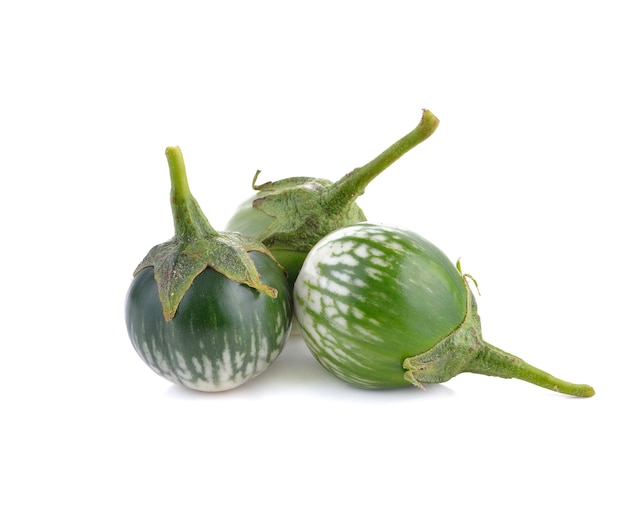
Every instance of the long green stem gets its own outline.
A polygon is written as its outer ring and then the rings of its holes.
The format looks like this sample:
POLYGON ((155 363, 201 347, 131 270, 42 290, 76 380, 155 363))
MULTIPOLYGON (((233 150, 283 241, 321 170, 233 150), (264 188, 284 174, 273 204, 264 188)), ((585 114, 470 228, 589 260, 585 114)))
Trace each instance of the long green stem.
POLYGON ((467 313, 464 321, 458 328, 428 351, 405 359, 403 365, 406 370, 405 375, 406 380, 420 387, 425 383, 442 383, 461 373, 467 372, 504 378, 516 378, 553 391, 579 397, 592 397, 595 393, 594 389, 588 385, 571 383, 555 377, 529 364, 517 357, 488 343, 482 338, 481 323, 477 311, 476 301, 466 281, 467 297, 467 313))
POLYGON ((187 178, 186 169, 182 153, 179 147, 167 147, 165 151, 170 171, 171 185, 170 199, 175 228, 176 236, 188 239, 194 237, 214 235, 217 233, 211 225, 193 196, 190 191, 187 178))
POLYGON ((407 152, 431 136, 438 127, 439 121, 429 110, 424 110, 421 120, 417 127, 385 150, 370 162, 346 175, 334 184, 328 195, 327 202, 330 206, 345 207, 363 193, 368 184, 383 171, 407 152))
POLYGON ((480 351, 468 364, 464 371, 504 378, 512 378, 519 379, 556 392, 581 397, 591 397, 596 393, 590 385, 571 383, 555 377, 550 374, 527 363, 521 359, 484 341, 480 351))
POLYGON ((188 183, 185 165, 181 149, 177 147, 167 147, 165 152, 170 172, 172 197, 175 195, 181 199, 187 198, 191 195, 188 183))

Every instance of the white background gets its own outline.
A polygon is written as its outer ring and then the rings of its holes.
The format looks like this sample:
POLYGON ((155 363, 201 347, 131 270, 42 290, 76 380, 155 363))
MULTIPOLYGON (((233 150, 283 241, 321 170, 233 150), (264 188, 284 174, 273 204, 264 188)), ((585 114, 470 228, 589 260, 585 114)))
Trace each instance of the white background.
POLYGON ((68 2, 6 2, 0 7, 1 285, 1 516, 398 516, 624 516, 624 290, 624 91, 624 28, 619 1, 433 2, 410 1, 227 2, 68 2), (478 280, 482 294, 478 299, 485 339, 562 378, 595 386, 596 397, 579 401, 520 382, 465 374, 429 390, 360 391, 330 377, 295 339, 261 378, 223 394, 198 394, 172 386, 152 373, 136 355, 126 335, 122 307, 133 269, 150 247, 172 236, 165 146, 180 145, 185 156, 191 188, 213 225, 220 228, 250 191, 253 173, 261 168, 263 181, 303 175, 336 179, 369 160, 416 125, 425 107, 442 121, 437 133, 375 179, 359 203, 371 220, 409 227, 434 242, 478 280))

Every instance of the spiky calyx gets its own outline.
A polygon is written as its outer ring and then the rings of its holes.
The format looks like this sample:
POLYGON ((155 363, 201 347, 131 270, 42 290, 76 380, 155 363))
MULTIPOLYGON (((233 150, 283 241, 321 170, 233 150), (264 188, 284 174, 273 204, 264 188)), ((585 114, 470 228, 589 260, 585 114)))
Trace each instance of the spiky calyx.
POLYGON ((170 321, 174 316, 180 303, 195 278, 207 268, 212 268, 234 282, 246 285, 270 297, 277 297, 277 290, 263 283, 249 253, 253 251, 264 253, 274 260, 278 268, 282 268, 265 246, 256 239, 233 232, 218 232, 210 224, 189 189, 182 153, 179 147, 167 147, 166 154, 170 170, 172 188, 170 197, 175 229, 175 237, 152 248, 135 270, 134 275, 145 268, 152 267, 165 319, 170 321))

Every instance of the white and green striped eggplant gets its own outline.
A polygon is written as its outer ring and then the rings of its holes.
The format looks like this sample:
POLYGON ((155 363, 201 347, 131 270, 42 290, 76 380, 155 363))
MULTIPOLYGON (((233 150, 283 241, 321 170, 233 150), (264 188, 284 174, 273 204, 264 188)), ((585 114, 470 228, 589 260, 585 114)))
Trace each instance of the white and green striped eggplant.
MULTIPOLYGON (((208 392, 223 391, 237 387, 265 371, 278 357, 288 337, 291 319, 291 298, 283 295, 273 298, 247 286, 234 282, 210 267, 196 277, 180 303, 175 316, 169 321, 164 317, 152 268, 143 268, 134 279, 128 293, 126 303, 126 321, 129 335, 136 352, 153 371, 171 382, 196 390, 208 392)), ((276 287, 280 294, 289 294, 289 288, 286 277, 266 255, 252 251, 251 256, 262 279, 276 287)))
POLYGON ((125 315, 128 334, 137 353, 152 370, 169 381, 197 390, 212 392, 232 389, 262 373, 280 355, 289 334, 292 315, 292 302, 289 284, 284 271, 264 245, 252 238, 231 232, 218 232, 211 226, 189 190, 181 149, 172 147, 166 150, 172 183, 171 202, 175 231, 173 238, 152 248, 137 268, 126 297, 125 315))
POLYGON ((588 397, 594 394, 593 388, 560 380, 489 344, 483 340, 475 299, 468 285, 468 278, 435 245, 409 230, 369 223, 360 223, 334 231, 316 244, 306 258, 294 287, 295 315, 305 343, 322 366, 342 380, 363 388, 388 388, 414 385, 424 388, 425 384, 442 383, 463 372, 470 372, 506 378, 517 378, 551 390, 577 396, 588 397))

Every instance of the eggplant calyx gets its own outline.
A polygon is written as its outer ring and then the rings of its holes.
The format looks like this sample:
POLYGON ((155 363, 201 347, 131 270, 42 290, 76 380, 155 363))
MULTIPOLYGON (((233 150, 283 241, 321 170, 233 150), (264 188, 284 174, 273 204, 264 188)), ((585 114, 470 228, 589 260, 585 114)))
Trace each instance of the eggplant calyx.
POLYGON ((266 228, 257 238, 271 249, 284 249, 296 252, 307 252, 325 235, 338 228, 354 223, 365 220, 365 216, 359 207, 353 204, 343 207, 330 208, 324 202, 327 192, 334 184, 328 180, 314 178, 296 177, 268 183, 261 186, 259 195, 253 202, 253 207, 273 219, 266 228))
POLYGON ((282 269, 269 250, 256 239, 233 232, 218 232, 209 223, 189 189, 182 154, 178 147, 168 147, 166 150, 172 183, 172 188, 170 197, 175 229, 175 237, 152 248, 135 270, 134 275, 145 268, 152 267, 165 319, 170 321, 174 316, 182 299, 196 277, 207 268, 212 268, 230 280, 250 287, 273 298, 277 297, 277 290, 264 284, 249 253, 258 252, 267 255, 282 269))
POLYGON ((356 199, 364 193, 365 189, 370 182, 408 151, 431 136, 438 126, 439 121, 429 110, 423 110, 422 118, 415 128, 364 166, 355 169, 335 182, 325 179, 306 177, 295 177, 257 185, 256 181, 260 172, 256 172, 253 182, 253 188, 259 192, 252 206, 273 219, 258 237, 269 248, 280 248, 295 251, 307 252, 323 237, 332 231, 345 226, 367 220, 364 213, 356 204, 356 199))
POLYGON ((406 370, 404 378, 421 389, 425 389, 424 384, 442 383, 447 381, 466 370, 473 357, 478 353, 478 349, 481 345, 481 334, 480 319, 477 313, 477 306, 473 295, 466 282, 467 296, 467 309, 465 318, 459 327, 429 350, 423 353, 405 359, 402 366, 406 370))
POLYGON ((463 275, 467 291, 467 308, 466 317, 459 327, 429 350, 413 357, 406 358, 403 363, 403 367, 406 371, 404 377, 409 382, 423 389, 425 384, 446 382, 460 373, 467 372, 504 378, 516 378, 556 392, 579 397, 592 397, 595 393, 594 389, 588 385, 571 383, 555 377, 527 363, 523 360, 486 342, 482 337, 480 318, 477 312, 477 304, 468 284, 468 275, 463 275))

